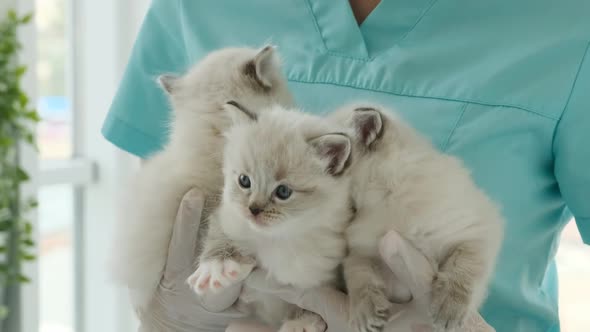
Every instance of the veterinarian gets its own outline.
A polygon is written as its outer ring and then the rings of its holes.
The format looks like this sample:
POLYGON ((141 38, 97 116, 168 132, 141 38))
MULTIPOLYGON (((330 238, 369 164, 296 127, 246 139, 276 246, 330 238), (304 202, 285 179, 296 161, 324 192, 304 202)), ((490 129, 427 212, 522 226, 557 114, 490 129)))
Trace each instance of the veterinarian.
MULTIPOLYGON (((284 70, 297 101, 307 111, 322 112, 354 100, 368 100, 392 107, 443 151, 463 159, 479 186, 501 206, 506 222, 506 235, 487 300, 479 312, 498 332, 559 331, 557 276, 554 258, 561 230, 573 215, 585 243, 590 243, 590 57, 590 2, 585 0, 503 0, 491 1, 449 0, 366 0, 216 1, 154 0, 143 25, 119 90, 103 128, 105 137, 123 150, 144 158, 163 147, 167 139, 164 125, 169 115, 169 105, 154 79, 162 73, 183 71, 210 51, 221 47, 241 45, 262 45, 269 40, 277 45, 284 59, 284 70)), ((143 331, 222 331, 229 321, 242 316, 231 307, 240 289, 215 299, 197 299, 184 283, 184 267, 189 267, 195 259, 194 244, 197 229, 180 216, 177 226, 187 238, 174 236, 171 241, 170 260, 161 286, 150 309, 140 313, 143 331)), ((303 294, 255 280, 256 274, 245 283, 301 302, 323 315, 331 332, 342 332, 337 325, 347 320, 340 308, 345 307, 345 295, 326 290, 303 294)), ((195 216, 200 215, 203 193, 189 193, 183 204, 195 216)))

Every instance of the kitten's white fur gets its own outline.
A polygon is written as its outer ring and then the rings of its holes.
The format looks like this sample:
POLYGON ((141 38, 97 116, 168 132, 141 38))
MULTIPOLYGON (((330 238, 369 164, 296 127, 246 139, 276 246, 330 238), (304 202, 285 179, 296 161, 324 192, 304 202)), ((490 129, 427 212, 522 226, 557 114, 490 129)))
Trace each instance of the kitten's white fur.
POLYGON ((391 284, 392 274, 379 258, 378 247, 379 240, 388 230, 395 229, 424 253, 438 272, 433 284, 432 307, 433 319, 444 328, 454 328, 460 326, 466 313, 477 309, 484 299, 488 283, 502 239, 503 222, 497 207, 475 184, 468 171, 457 158, 438 152, 426 139, 391 112, 379 107, 363 107, 347 106, 331 115, 337 122, 352 129, 350 135, 354 137, 353 164, 350 169, 352 180, 351 192, 358 211, 346 233, 350 252, 344 263, 344 273, 351 302, 352 322, 358 331, 379 331, 387 321, 390 307, 389 300, 396 295, 391 284))
MULTIPOLYGON (((349 183, 348 177, 343 175, 350 153, 350 139, 323 119, 299 112, 276 108, 262 112, 257 121, 246 120, 230 129, 225 150, 224 166, 225 182, 222 204, 210 220, 211 226, 219 224, 228 241, 218 241, 214 244, 206 244, 201 262, 202 266, 212 261, 231 260, 245 264, 248 269, 250 262, 244 256, 254 256, 258 265, 266 269, 271 277, 284 284, 307 288, 334 283, 338 277, 338 268, 346 254, 344 232, 352 215, 348 191, 349 183), (291 197, 283 202, 272 194, 279 184, 287 184, 294 189, 291 197), (258 220, 265 225, 260 226, 247 207, 255 204, 265 207, 258 220), (237 182, 241 173, 250 177, 253 186, 249 189, 243 189, 237 182)), ((325 325, 319 316, 299 311, 277 298, 264 296, 260 294, 243 294, 242 302, 255 302, 250 308, 263 320, 275 326, 287 318, 292 319, 284 323, 281 331, 289 331, 295 328, 305 328, 310 331, 321 330, 325 325)))
POLYGON ((182 77, 162 76, 159 81, 169 95, 174 111, 172 115, 170 139, 166 147, 147 161, 133 180, 125 194, 121 209, 120 226, 115 238, 112 259, 112 268, 116 281, 130 288, 132 300, 135 307, 146 306, 152 297, 161 278, 166 260, 173 223, 182 197, 191 188, 196 187, 207 195, 221 192, 223 184, 221 168, 222 151, 224 142, 223 133, 231 121, 223 105, 230 100, 237 100, 255 110, 275 104, 292 105, 293 101, 282 76, 278 59, 273 47, 268 46, 260 50, 245 48, 229 48, 213 52, 207 56, 182 77))

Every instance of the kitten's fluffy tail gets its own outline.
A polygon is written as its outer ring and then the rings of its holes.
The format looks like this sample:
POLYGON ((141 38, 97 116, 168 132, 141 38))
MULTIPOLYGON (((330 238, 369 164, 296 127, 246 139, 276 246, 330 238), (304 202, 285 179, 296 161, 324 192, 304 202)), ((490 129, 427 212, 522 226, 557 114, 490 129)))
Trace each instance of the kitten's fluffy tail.
POLYGON ((178 165, 168 165, 164 158, 156 157, 145 165, 131 184, 124 197, 121 201, 119 226, 113 242, 110 265, 111 272, 115 282, 129 288, 132 303, 135 308, 145 307, 151 300, 162 277, 166 261, 171 234, 174 222, 181 199, 190 186, 186 177, 182 176, 178 165))

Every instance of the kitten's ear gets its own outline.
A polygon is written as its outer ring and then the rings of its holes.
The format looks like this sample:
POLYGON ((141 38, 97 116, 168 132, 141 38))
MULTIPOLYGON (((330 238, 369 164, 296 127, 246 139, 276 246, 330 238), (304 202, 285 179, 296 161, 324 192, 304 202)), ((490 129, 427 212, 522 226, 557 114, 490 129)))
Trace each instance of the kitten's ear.
POLYGON ((257 121, 257 114, 251 111, 242 105, 235 101, 228 101, 223 107, 230 117, 231 120, 234 125, 240 123, 253 122, 257 121))
POLYGON ((381 136, 383 129, 383 120, 381 112, 374 108, 366 107, 360 107, 362 108, 357 108, 353 111, 352 120, 352 125, 359 141, 365 146, 370 146, 375 140, 381 136))
POLYGON ((169 95, 173 94, 174 91, 178 81, 179 77, 174 75, 168 74, 163 74, 158 77, 158 82, 162 89, 166 91, 169 95))
POLYGON ((276 74, 275 73, 280 70, 280 62, 276 51, 276 47, 272 45, 267 45, 260 50, 254 57, 252 61, 247 66, 246 73, 250 75, 254 75, 254 77, 263 87, 268 89, 272 87, 273 78, 276 74))
POLYGON ((351 142, 349 137, 344 134, 336 133, 324 135, 310 140, 309 143, 314 149, 320 158, 322 160, 326 162, 326 171, 332 175, 340 175, 346 168, 348 166, 351 153, 351 142))

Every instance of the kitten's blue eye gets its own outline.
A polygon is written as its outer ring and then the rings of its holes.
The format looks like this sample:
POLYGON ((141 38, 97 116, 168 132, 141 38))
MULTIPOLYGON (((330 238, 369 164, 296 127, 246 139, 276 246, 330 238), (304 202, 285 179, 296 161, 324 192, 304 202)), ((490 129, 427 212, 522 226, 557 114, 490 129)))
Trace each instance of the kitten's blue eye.
POLYGON ((250 179, 247 175, 241 174, 239 177, 239 185, 243 188, 247 189, 251 187, 251 183, 250 179))
POLYGON ((292 192, 292 190, 288 187, 285 185, 280 185, 276 188, 275 193, 276 197, 282 200, 286 200, 287 199, 291 196, 292 192))

